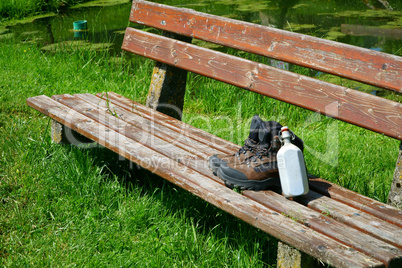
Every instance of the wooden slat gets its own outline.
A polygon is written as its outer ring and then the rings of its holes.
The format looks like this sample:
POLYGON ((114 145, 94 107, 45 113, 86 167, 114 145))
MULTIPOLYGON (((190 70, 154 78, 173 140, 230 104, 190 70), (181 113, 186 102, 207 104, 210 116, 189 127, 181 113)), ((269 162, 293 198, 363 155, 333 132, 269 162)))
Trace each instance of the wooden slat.
POLYGON ((238 145, 234 144, 216 136, 211 136, 211 134, 205 131, 184 123, 164 114, 160 113, 156 113, 153 109, 144 106, 134 101, 128 99, 120 95, 113 92, 106 93, 98 93, 97 96, 98 97, 114 104, 140 116, 146 119, 155 121, 164 126, 198 141, 225 153, 233 153, 237 151, 240 147, 238 145))
MULTIPOLYGON (((105 125, 111 129, 124 135, 166 156, 191 168, 217 182, 222 185, 224 185, 223 181, 213 174, 208 167, 208 159, 211 155, 222 152, 198 142, 196 137, 186 131, 193 132, 193 127, 188 127, 180 121, 181 128, 177 128, 172 130, 164 126, 164 121, 156 120, 153 121, 150 128, 148 123, 144 123, 142 116, 137 115, 138 110, 150 111, 155 114, 155 111, 145 106, 138 104, 136 112, 131 112, 119 107, 118 104, 123 104, 119 101, 106 103, 103 99, 99 99, 95 96, 91 94, 75 94, 74 96, 67 94, 55 95, 51 98, 82 114, 92 119, 105 125), (118 118, 125 122, 117 124, 113 123, 118 118), (178 137, 186 137, 179 141, 178 137), (159 138, 156 141, 152 136, 159 138), (177 147, 172 150, 172 146, 177 147), (197 148, 197 152, 193 151, 197 148), (113 117, 110 116, 111 112, 113 117)), ((208 140, 215 140, 214 135, 208 133, 209 137, 203 136, 208 140)), ((236 151, 229 151, 226 153, 233 153, 236 151)), ((122 97, 122 100, 126 99, 122 97)))
POLYGON ((338 201, 322 195, 311 190, 307 195, 297 198, 297 201, 319 212, 332 217, 339 221, 369 234, 382 240, 392 244, 402 249, 402 229, 399 227, 356 208, 351 207, 338 201))
MULTIPOLYGON (((310 188, 317 192, 330 197, 331 199, 340 201, 341 202, 357 209, 373 215, 383 220, 394 224, 402 228, 402 211, 394 207, 390 206, 357 193, 320 178, 310 178, 310 188)), ((401 240, 402 243, 402 237, 401 240)))
POLYGON ((222 53, 214 51, 131 28, 127 28, 122 49, 188 70, 255 92, 336 118, 398 139, 402 139, 402 104, 365 93, 297 74, 222 53))
MULTIPOLYGON (((218 207, 295 247, 331 265, 338 267, 384 267, 384 264, 364 254, 346 247, 342 244, 327 237, 268 208, 237 193, 194 171, 181 164, 174 161, 145 146, 143 146, 119 133, 45 96, 37 96, 27 100, 28 105, 85 136, 91 139, 134 162, 146 168, 218 207)), ((122 120, 109 118, 113 123, 113 120, 121 121, 122 120)))
POLYGON ((391 90, 402 92, 402 58, 397 56, 323 39, 236 20, 207 14, 188 9, 178 8, 145 1, 138 1, 134 0, 130 17, 131 22, 142 24, 207 41, 269 57, 352 79, 391 90))
MULTIPOLYGON (((129 112, 115 104, 111 103, 106 104, 101 100, 91 94, 77 94, 73 96, 69 95, 52 96, 52 98, 65 105, 105 125, 113 130, 122 134, 129 138, 134 140, 184 165, 217 182, 222 185, 224 185, 223 181, 213 174, 208 167, 208 157, 214 154, 223 153, 213 148, 205 146, 205 144, 200 144, 193 135, 188 135, 186 126, 182 126, 182 129, 176 129, 178 132, 169 129, 163 125, 163 121, 156 120, 152 122, 151 127, 143 127, 145 123, 141 124, 135 120, 139 117, 134 113, 129 112), (89 106, 101 111, 99 117, 97 113, 93 113, 92 109, 88 111, 89 106), (125 122, 117 125, 109 122, 116 121, 117 117, 125 122), (104 111, 113 111, 114 118, 110 118, 104 111), (171 136, 166 136, 168 132, 173 132, 171 136), (179 137, 186 137, 179 141, 179 137), (195 148, 198 152, 193 152, 195 148)), ((139 104, 139 109, 150 109, 139 104)), ((214 135, 209 134, 209 140, 214 140, 214 135)))
MULTIPOLYGON (((85 101, 89 104, 96 104, 96 108, 103 110, 106 108, 114 113, 119 118, 131 125, 127 125, 121 133, 131 138, 130 136, 132 131, 136 131, 139 139, 144 140, 149 139, 149 142, 154 142, 153 138, 149 138, 154 136, 159 139, 163 140, 167 143, 162 146, 175 146, 187 151, 193 155, 203 159, 208 159, 210 155, 222 153, 222 151, 212 148, 206 144, 199 141, 188 136, 185 129, 181 129, 178 132, 159 124, 155 121, 150 121, 134 113, 132 113, 118 106, 104 100, 100 100, 95 96, 91 94, 76 94, 73 98, 78 98, 85 101), (135 128, 131 130, 131 126, 135 128)), ((78 111, 79 107, 75 106, 74 102, 70 103, 69 99, 58 100, 58 101, 71 108, 78 111)), ((88 116, 85 112, 81 112, 88 116)), ((113 129, 117 131, 119 130, 113 129)))
MULTIPOLYGON (((138 119, 137 115, 119 114, 126 120, 122 120, 117 117, 110 114, 105 110, 105 106, 95 102, 92 104, 83 100, 77 96, 66 95, 58 95, 51 97, 64 105, 86 116, 90 119, 94 120, 104 125, 106 125, 111 129, 118 132, 135 141, 140 143, 145 146, 158 150, 158 152, 178 162, 185 161, 182 159, 193 158, 200 158, 205 159, 209 156, 204 152, 188 143, 186 145, 185 140, 180 140, 179 132, 175 137, 165 135, 163 139, 151 134, 162 130, 157 124, 150 125, 148 124, 131 124, 132 119, 138 119)), ((204 146, 203 150, 208 152, 206 146, 204 146)), ((123 143, 121 146, 125 146, 123 143)), ((215 153, 214 151, 209 153, 215 153)))
MULTIPOLYGON (((384 262, 389 267, 399 267, 402 263, 402 250, 362 232, 356 229, 350 227, 328 216, 322 212, 317 212, 310 209, 293 201, 291 201, 270 191, 263 191, 259 192, 251 191, 244 191, 244 195, 288 217, 332 238, 348 246, 374 257, 384 262)), ((387 229, 384 225, 383 229, 387 229)))

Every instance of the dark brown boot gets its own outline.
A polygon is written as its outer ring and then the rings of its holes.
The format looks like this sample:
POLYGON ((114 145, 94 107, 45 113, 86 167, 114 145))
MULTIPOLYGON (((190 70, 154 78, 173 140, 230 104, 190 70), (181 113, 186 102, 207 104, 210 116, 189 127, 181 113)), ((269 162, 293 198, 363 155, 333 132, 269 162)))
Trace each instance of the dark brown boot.
POLYGON ((280 185, 279 179, 279 175, 276 156, 277 152, 281 146, 278 136, 274 136, 271 142, 258 145, 255 155, 247 159, 242 164, 222 164, 218 171, 219 178, 223 180, 227 186, 231 188, 238 187, 243 190, 247 189, 254 190, 263 190, 275 185, 280 185))

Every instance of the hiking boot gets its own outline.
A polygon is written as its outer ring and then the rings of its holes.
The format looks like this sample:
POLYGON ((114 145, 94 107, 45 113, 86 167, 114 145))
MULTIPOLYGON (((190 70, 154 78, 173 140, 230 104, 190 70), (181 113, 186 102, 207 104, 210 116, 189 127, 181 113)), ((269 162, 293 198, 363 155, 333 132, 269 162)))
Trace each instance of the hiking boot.
MULTIPOLYGON (((254 155, 248 158, 241 164, 230 164, 222 163, 218 171, 218 177, 224 181, 226 186, 230 188, 240 187, 240 189, 261 190, 267 189, 271 186, 280 186, 279 173, 276 155, 281 146, 280 140, 278 136, 282 125, 275 121, 267 121, 260 124, 259 137, 259 144, 254 155)), ((292 133, 291 134, 293 137, 292 142, 302 150, 304 149, 303 141, 298 137, 292 133)))
MULTIPOLYGON (((229 155, 222 154, 218 154, 214 155, 209 158, 209 168, 217 175, 219 169, 222 164, 233 164, 237 165, 243 163, 247 159, 254 155, 256 151, 258 144, 264 144, 266 145, 271 143, 274 136, 278 135, 280 131, 283 126, 279 123, 275 121, 263 121, 258 115, 254 115, 251 124, 249 137, 245 141, 243 147, 239 149, 237 153, 229 155)), ((297 146, 303 151, 304 147, 303 142, 301 139, 292 133, 291 133, 293 137, 292 142, 297 146)))
POLYGON ((268 188, 271 186, 278 186, 280 185, 278 168, 276 156, 277 152, 281 146, 281 144, 278 136, 274 136, 272 140, 269 144, 267 143, 259 144, 255 154, 242 163, 240 164, 222 164, 218 171, 218 177, 224 181, 226 186, 230 188, 238 187, 243 190, 263 190, 268 188))
POLYGON ((212 155, 209 159, 209 168, 216 174, 220 166, 224 163, 226 164, 233 163, 239 164, 244 162, 244 160, 254 155, 256 148, 258 144, 258 135, 260 127, 263 122, 261 118, 257 115, 254 115, 251 123, 249 136, 245 141, 243 147, 241 147, 237 153, 229 155, 223 154, 218 154, 212 155))

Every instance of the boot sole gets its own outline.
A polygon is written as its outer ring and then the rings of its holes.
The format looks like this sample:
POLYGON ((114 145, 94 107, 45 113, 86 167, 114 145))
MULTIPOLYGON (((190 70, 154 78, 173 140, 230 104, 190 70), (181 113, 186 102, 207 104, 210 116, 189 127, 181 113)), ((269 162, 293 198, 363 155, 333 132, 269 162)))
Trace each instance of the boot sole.
POLYGON ((280 182, 279 178, 268 178, 262 181, 248 180, 247 181, 243 180, 239 180, 232 177, 230 177, 225 174, 219 169, 217 174, 220 179, 223 180, 226 186, 232 189, 236 188, 240 188, 242 190, 265 190, 271 187, 276 186, 280 186, 280 182))
POLYGON ((217 176, 218 170, 220 166, 214 165, 214 163, 211 163, 210 159, 208 162, 209 164, 208 166, 211 171, 212 171, 215 176, 217 176))

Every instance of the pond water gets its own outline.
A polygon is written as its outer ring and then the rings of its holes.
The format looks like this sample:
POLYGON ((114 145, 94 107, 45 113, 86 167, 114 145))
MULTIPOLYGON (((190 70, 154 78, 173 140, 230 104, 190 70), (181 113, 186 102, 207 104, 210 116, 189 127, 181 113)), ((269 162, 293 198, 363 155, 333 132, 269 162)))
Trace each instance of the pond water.
MULTIPOLYGON (((402 52, 402 1, 329 0, 325 1, 309 0, 258 0, 203 0, 199 1, 189 0, 160 0, 155 2, 182 7, 191 8, 199 11, 270 26, 296 32, 320 37, 401 56, 402 52)), ((32 22, 17 24, 11 27, 11 33, 20 41, 35 42, 41 45, 47 45, 76 39, 72 30, 74 21, 81 20, 88 20, 88 30, 86 38, 93 43, 108 43, 114 52, 119 52, 125 28, 129 25, 128 20, 131 5, 131 1, 123 0, 113 0, 120 4, 105 6, 97 6, 106 1, 98 1, 94 7, 84 7, 71 9, 58 15, 37 19, 32 22)))

